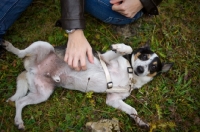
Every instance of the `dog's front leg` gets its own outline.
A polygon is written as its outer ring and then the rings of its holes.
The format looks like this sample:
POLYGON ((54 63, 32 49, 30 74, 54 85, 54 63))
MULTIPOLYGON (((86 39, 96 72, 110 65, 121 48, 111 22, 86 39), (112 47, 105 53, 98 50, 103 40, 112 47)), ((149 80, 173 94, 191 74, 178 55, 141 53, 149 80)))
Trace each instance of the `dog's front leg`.
POLYGON ((122 43, 123 44, 115 44, 111 45, 111 50, 106 52, 107 53, 102 54, 101 57, 106 63, 110 63, 108 62, 118 57, 124 55, 133 53, 132 52, 132 48, 129 46, 122 43))
POLYGON ((145 127, 143 128, 149 129, 149 125, 143 121, 138 117, 137 112, 134 108, 124 102, 123 103, 122 96, 119 95, 121 94, 111 93, 113 94, 109 94, 107 95, 106 104, 113 107, 121 110, 130 115, 140 127, 145 127))

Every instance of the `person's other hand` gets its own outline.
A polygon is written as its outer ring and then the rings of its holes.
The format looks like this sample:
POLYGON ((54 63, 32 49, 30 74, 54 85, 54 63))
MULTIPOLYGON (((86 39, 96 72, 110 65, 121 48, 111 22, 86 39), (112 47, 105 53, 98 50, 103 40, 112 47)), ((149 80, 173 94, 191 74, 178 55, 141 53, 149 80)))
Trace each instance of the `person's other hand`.
POLYGON ((75 30, 73 33, 68 35, 68 40, 67 47, 65 55, 64 60, 69 66, 77 71, 81 70, 85 70, 87 69, 86 62, 86 54, 90 63, 93 63, 94 59, 92 52, 92 49, 89 43, 85 37, 83 31, 81 30, 75 30))
POLYGON ((121 14, 129 18, 133 18, 143 7, 141 2, 139 1, 141 0, 110 0, 110 2, 113 6, 112 5, 112 10, 113 10, 120 13, 121 14))

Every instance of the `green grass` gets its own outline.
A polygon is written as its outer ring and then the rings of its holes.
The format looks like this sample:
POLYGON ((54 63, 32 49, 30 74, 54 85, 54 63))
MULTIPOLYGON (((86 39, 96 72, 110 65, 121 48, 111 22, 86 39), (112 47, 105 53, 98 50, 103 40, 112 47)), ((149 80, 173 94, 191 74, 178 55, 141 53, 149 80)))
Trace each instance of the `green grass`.
MULTIPOLYGON (((200 3, 195 0, 185 1, 187 0, 168 0, 162 2, 159 8, 161 15, 154 17, 143 17, 135 23, 131 25, 134 31, 134 36, 126 39, 112 30, 112 26, 101 22, 86 14, 87 26, 85 34, 94 49, 99 50, 107 50, 112 43, 117 43, 122 42, 130 45, 134 48, 142 46, 147 40, 151 40, 151 46, 152 50, 158 53, 164 62, 174 62, 174 66, 169 72, 155 78, 156 79, 137 91, 133 91, 131 96, 124 101, 136 108, 141 118, 152 124, 151 130, 156 132, 161 131, 186 131, 197 132, 200 128, 200 85, 200 43, 199 39, 200 29, 200 3)), ((61 132, 66 131, 70 131, 79 132, 86 131, 85 124, 89 121, 97 121, 103 118, 111 119, 115 117, 119 119, 121 132, 136 132, 145 130, 138 127, 128 115, 105 104, 106 94, 95 94, 90 98, 84 93, 57 88, 49 100, 41 104, 28 106, 23 109, 23 117, 27 131, 57 131, 61 132)), ((66 43, 67 39, 64 31, 60 28, 53 26, 60 15, 60 8, 58 0, 43 2, 45 1, 35 0, 31 6, 23 13, 21 17, 10 29, 6 34, 5 39, 13 43, 16 47, 25 48, 33 42, 39 40, 47 41, 54 45, 62 45, 66 43)), ((9 53, 5 53, 0 60, 0 130, 10 132, 17 131, 14 121, 15 109, 14 105, 5 102, 8 98, 14 94, 16 86, 16 78, 19 73, 23 71, 23 66, 22 61, 15 56, 9 53)))

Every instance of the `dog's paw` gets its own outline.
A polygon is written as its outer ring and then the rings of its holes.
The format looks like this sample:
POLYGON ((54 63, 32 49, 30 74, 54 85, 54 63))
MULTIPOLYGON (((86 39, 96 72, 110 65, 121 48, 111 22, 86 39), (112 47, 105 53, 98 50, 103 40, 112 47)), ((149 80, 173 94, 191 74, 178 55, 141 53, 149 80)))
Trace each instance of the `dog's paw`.
POLYGON ((10 50, 12 46, 13 45, 9 42, 4 40, 1 42, 1 46, 8 51, 10 51, 10 50))
POLYGON ((6 40, 0 39, 0 46, 5 42, 5 41, 6 40))
POLYGON ((15 117, 15 125, 19 128, 17 129, 24 130, 25 128, 23 121, 18 118, 15 117))
POLYGON ((15 96, 13 96, 9 98, 5 101, 8 102, 12 101, 13 102, 19 99, 20 98, 16 98, 15 96))
POLYGON ((111 45, 111 50, 122 55, 129 54, 133 53, 132 52, 132 48, 129 46, 122 43, 120 44, 115 44, 111 45))
POLYGON ((18 128, 20 130, 25 130, 25 126, 22 124, 24 123, 20 124, 19 123, 18 128))
POLYGON ((23 98, 23 96, 16 93, 15 94, 6 100, 6 102, 12 101, 13 102, 21 98, 22 96, 23 98))
POLYGON ((6 102, 10 102, 11 101, 9 97, 6 101, 6 102))
POLYGON ((150 130, 150 125, 146 123, 142 125, 140 125, 141 128, 146 130, 150 130))
POLYGON ((150 125, 149 124, 144 122, 143 122, 141 119, 138 123, 139 126, 144 129, 149 130, 150 129, 150 125))
POLYGON ((5 44, 5 40, 1 39, 0 40, 0 47, 6 48, 4 47, 6 47, 5 44))

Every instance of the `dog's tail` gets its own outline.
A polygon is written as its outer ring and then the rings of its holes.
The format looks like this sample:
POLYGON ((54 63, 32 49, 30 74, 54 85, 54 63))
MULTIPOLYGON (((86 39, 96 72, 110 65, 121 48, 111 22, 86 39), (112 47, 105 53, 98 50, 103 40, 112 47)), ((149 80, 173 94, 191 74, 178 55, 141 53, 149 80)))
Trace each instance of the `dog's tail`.
POLYGON ((7 102, 10 101, 15 101, 23 97, 27 94, 28 90, 29 85, 28 87, 28 81, 26 77, 26 71, 22 72, 17 78, 17 89, 15 94, 7 100, 7 102))

